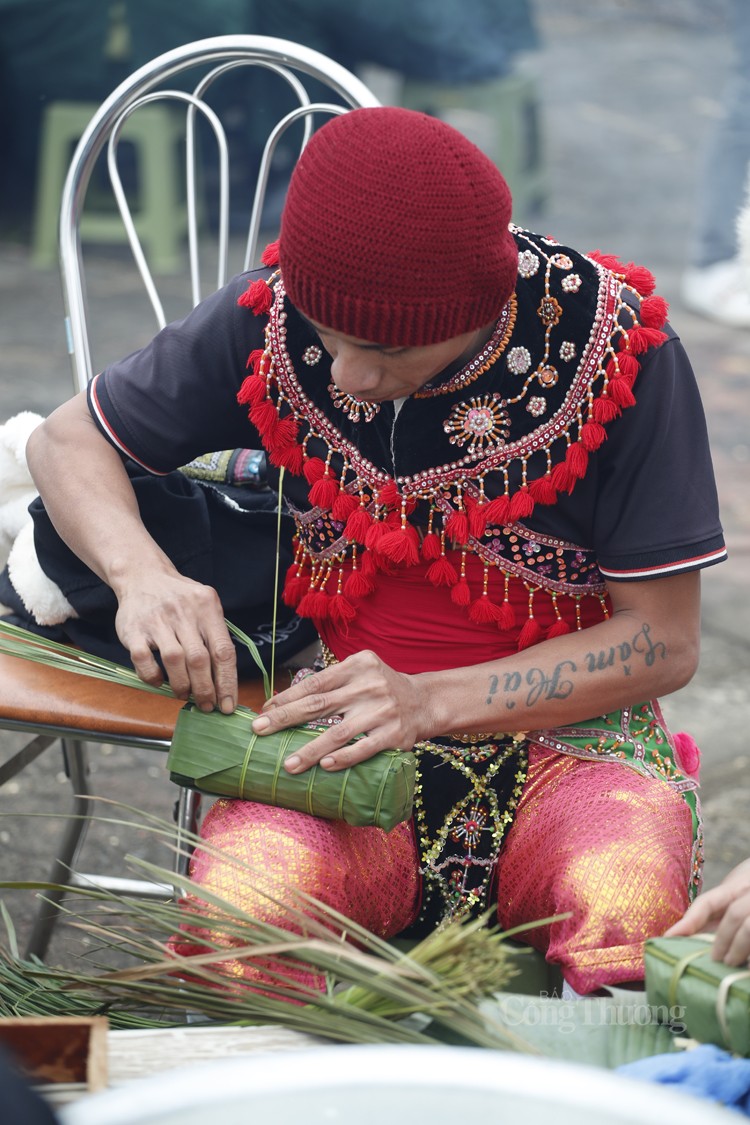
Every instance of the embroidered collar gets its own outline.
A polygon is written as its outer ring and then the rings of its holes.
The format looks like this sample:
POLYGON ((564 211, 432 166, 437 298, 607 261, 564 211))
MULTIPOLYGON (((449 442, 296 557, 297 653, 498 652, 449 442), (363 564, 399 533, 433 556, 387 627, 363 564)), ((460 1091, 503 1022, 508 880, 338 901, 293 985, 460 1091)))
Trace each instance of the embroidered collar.
MULTIPOLYGON (((258 314, 269 314, 265 348, 249 356, 251 371, 239 394, 272 462, 308 482, 308 505, 328 529, 330 547, 322 553, 300 538, 300 556, 290 579, 299 586, 292 600, 301 614, 350 616, 354 610, 344 590, 344 565, 368 564, 369 577, 384 567, 432 560, 427 579, 461 594, 474 621, 507 619, 503 606, 491 601, 489 569, 504 566, 485 549, 491 530, 529 519, 537 504, 551 505, 587 474, 590 458, 606 439, 608 424, 635 403, 633 387, 643 353, 664 340, 665 301, 652 295, 654 278, 643 268, 598 255, 583 256, 549 239, 513 228, 519 247, 519 279, 514 298, 504 311, 489 343, 470 363, 408 399, 394 426, 392 409, 383 411, 385 430, 374 413, 337 410, 328 389, 323 352, 312 330, 286 301, 281 276, 254 282, 240 301, 258 314), (458 572, 445 553, 450 548, 480 556, 486 569, 482 596, 473 602, 462 588, 464 563, 458 572)), ((518 644, 539 639, 529 627, 518 644)), ((530 586, 528 626, 533 623, 533 590, 530 586)), ((367 592, 359 581, 357 597, 367 592)))

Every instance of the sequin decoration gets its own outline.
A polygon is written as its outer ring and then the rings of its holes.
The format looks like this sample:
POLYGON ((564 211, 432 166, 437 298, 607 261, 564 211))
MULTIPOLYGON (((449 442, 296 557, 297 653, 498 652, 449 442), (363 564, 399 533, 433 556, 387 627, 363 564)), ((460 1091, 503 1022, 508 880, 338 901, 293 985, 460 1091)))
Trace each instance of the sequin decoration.
POLYGON ((467 402, 456 404, 444 424, 444 430, 449 436, 449 443, 467 447, 467 452, 472 455, 490 445, 499 445, 508 438, 510 431, 510 419, 502 399, 494 395, 487 395, 480 397, 473 397, 467 402))
POLYGON ((582 280, 579 274, 575 273, 572 273, 563 278, 561 284, 562 289, 567 293, 574 293, 578 291, 582 284, 582 280))
POLYGON ((321 360, 323 353, 321 348, 316 345, 310 345, 304 350, 302 357, 304 363, 308 366, 316 366, 321 360))
POLYGON ((366 422, 370 422, 378 413, 380 409, 380 404, 357 399, 356 397, 340 390, 334 383, 329 383, 328 391, 335 407, 343 412, 347 418, 356 423, 362 418, 366 422))
POLYGON ((527 404, 526 410, 534 417, 539 417, 546 412, 546 400, 540 396, 532 396, 527 404))
POLYGON ((529 351, 526 347, 518 346, 511 349, 508 353, 506 361, 508 369, 514 374, 519 375, 526 373, 529 369, 531 365, 531 356, 529 351))
POLYGON ((550 258, 550 263, 556 267, 568 270, 572 268, 573 262, 571 258, 566 254, 560 253, 555 253, 550 258))
POLYGON ((540 263, 539 257, 530 250, 525 250, 520 253, 518 259, 518 273, 522 278, 527 279, 533 276, 538 271, 540 263))
POLYGON ((557 383, 559 376, 557 371, 552 365, 547 365, 539 369, 537 375, 538 381, 542 386, 551 387, 557 383))
POLYGON ((560 346, 559 353, 561 359, 567 362, 572 361, 577 356, 577 350, 575 344, 571 341, 563 341, 560 346))
POLYGON ((558 301, 553 297, 549 295, 545 295, 540 304, 537 311, 540 318, 546 327, 553 326, 560 322, 562 314, 562 308, 558 301))
POLYGON ((461 815, 451 832, 451 839, 458 843, 464 842, 468 848, 476 848, 488 819, 488 810, 480 805, 474 805, 461 815))

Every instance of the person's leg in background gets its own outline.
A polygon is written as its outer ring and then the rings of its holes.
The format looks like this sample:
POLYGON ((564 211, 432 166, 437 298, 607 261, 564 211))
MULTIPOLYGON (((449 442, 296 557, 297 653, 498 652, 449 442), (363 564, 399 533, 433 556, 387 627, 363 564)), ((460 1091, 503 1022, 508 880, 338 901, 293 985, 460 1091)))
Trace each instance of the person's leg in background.
POLYGON ((712 134, 705 153, 688 268, 682 280, 682 300, 690 310, 722 323, 737 327, 750 327, 750 295, 739 256, 737 221, 744 201, 750 166, 750 3, 746 0, 731 0, 729 11, 729 29, 734 55, 734 64, 724 91, 722 116, 712 134))

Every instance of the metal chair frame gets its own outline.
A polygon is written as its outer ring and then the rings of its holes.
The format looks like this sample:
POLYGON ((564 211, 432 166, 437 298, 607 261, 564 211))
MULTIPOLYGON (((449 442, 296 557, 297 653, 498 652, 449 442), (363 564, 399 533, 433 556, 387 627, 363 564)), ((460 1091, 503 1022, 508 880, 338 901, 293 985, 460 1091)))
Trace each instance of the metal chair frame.
MULTIPOLYGON (((268 135, 258 171, 243 265, 244 270, 254 265, 272 158, 281 138, 297 121, 304 121, 302 148, 312 132, 314 116, 337 114, 356 107, 377 106, 379 101, 357 77, 315 50, 283 40, 249 35, 233 35, 197 41, 167 52, 134 72, 103 102, 79 141, 65 182, 60 211, 59 247, 67 339, 75 392, 84 390, 93 375, 89 315, 79 226, 91 173, 105 146, 112 188, 131 249, 159 329, 166 324, 163 306, 136 229, 118 169, 117 145, 124 122, 141 107, 163 97, 186 106, 186 190, 189 218, 187 235, 192 303, 201 301, 196 138, 196 116, 204 116, 217 143, 220 173, 218 220, 218 268, 214 287, 221 288, 228 280, 229 216, 229 157, 226 133, 219 118, 203 97, 218 77, 241 66, 262 66, 288 82, 300 105, 282 117, 268 135), (198 66, 211 68, 190 92, 163 88, 163 84, 198 66), (312 102, 298 74, 324 83, 341 102, 312 102)), ((75 861, 90 818, 86 772, 86 743, 111 744, 167 751, 179 707, 178 701, 97 682, 94 702, 81 718, 75 702, 81 698, 80 677, 43 668, 14 657, 1 656, 0 671, 0 730, 31 732, 32 740, 0 766, 0 788, 59 739, 74 792, 74 803, 53 864, 50 883, 98 885, 130 893, 171 894, 175 888, 75 872, 75 861)), ((44 957, 51 937, 63 891, 50 893, 40 907, 27 945, 27 954, 44 957)), ((196 823, 196 795, 181 789, 177 819, 177 837, 196 823)), ((241 684, 241 701, 257 706, 262 696, 259 683, 241 684)), ((184 857, 177 873, 184 873, 184 857)))

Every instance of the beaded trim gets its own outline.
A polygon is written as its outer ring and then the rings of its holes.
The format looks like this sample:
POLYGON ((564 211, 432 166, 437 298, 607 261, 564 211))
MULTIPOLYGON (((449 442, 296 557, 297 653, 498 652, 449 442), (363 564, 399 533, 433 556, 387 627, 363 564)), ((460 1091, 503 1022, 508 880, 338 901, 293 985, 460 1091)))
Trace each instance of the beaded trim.
POLYGON ((470 385, 491 368, 504 351, 515 327, 517 312, 517 299, 514 293, 501 313, 492 336, 483 349, 464 367, 444 383, 434 386, 429 383, 413 394, 414 398, 421 399, 453 393, 470 385))
POLYGON ((675 759, 675 751, 657 701, 652 701, 606 715, 597 720, 585 721, 568 728, 534 732, 529 735, 530 740, 547 749, 589 760, 607 759, 624 763, 645 776, 661 780, 681 794, 698 789, 697 781, 681 773, 675 759))

